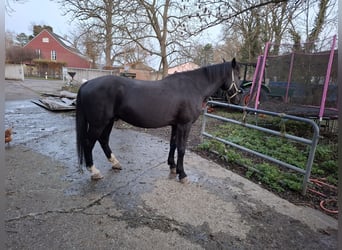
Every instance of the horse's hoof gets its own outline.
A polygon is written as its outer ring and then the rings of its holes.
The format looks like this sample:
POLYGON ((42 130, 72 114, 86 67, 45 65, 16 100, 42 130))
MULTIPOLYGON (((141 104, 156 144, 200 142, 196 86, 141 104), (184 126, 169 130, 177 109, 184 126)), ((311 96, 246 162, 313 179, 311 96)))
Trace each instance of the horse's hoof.
POLYGON ((185 184, 189 184, 190 182, 188 178, 186 177, 183 178, 179 180, 181 182, 179 183, 185 184))
POLYGON ((120 170, 122 169, 120 164, 118 160, 116 158, 112 152, 110 158, 108 158, 109 162, 111 162, 112 166, 112 169, 115 170, 120 170))
POLYGON ((115 170, 122 170, 122 168, 120 164, 121 163, 117 163, 114 165, 112 165, 112 169, 115 170))
POLYGON ((169 179, 176 179, 177 176, 178 175, 170 172, 169 175, 169 179))
POLYGON ((94 181, 99 180, 105 177, 99 173, 97 173, 92 175, 91 176, 91 180, 96 180, 94 181))
POLYGON ((175 179, 177 177, 176 168, 170 168, 169 179, 175 179))

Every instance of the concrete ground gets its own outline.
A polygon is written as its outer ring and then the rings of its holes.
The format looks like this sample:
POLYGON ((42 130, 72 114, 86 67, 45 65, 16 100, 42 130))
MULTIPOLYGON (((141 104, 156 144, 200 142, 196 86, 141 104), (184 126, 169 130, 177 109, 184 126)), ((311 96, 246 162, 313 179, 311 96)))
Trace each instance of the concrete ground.
POLYGON ((30 102, 31 98, 39 98, 39 92, 57 92, 64 83, 55 80, 50 86, 48 81, 29 80, 24 82, 6 81, 5 127, 13 126, 13 142, 6 146, 5 159, 8 175, 6 179, 6 199, 5 228, 8 238, 6 243, 7 249, 337 249, 337 221, 317 210, 301 206, 296 206, 278 197, 257 185, 189 151, 185 154, 185 169, 191 182, 185 186, 170 176, 166 161, 168 153, 168 142, 157 137, 127 129, 113 129, 110 141, 113 150, 123 167, 121 171, 112 171, 98 143, 94 150, 94 161, 103 174, 105 179, 95 182, 90 180, 89 173, 80 174, 77 170, 77 161, 75 141, 74 112, 50 112, 30 102))

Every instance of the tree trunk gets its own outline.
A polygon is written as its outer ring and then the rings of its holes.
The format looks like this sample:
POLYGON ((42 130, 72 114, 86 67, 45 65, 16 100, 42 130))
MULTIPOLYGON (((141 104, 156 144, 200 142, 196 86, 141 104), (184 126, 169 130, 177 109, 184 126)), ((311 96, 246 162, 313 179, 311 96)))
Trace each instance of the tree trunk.
POLYGON ((113 8, 114 4, 112 0, 108 0, 105 2, 106 6, 106 13, 105 34, 105 66, 110 67, 112 66, 113 62, 113 60, 111 56, 112 54, 113 43, 112 39, 113 27, 112 20, 113 22, 113 8))

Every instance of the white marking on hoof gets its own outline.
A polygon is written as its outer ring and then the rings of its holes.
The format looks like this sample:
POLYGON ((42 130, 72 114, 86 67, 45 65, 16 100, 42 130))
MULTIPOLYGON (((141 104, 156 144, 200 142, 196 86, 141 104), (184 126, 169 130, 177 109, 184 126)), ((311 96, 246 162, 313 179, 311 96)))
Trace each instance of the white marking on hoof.
POLYGON ((91 173, 91 180, 98 180, 103 178, 103 177, 98 169, 93 165, 94 166, 92 166, 88 169, 91 173))
POLYGON ((170 174, 177 174, 176 168, 170 168, 170 174))
POLYGON ((110 158, 108 159, 110 163, 111 161, 112 165, 112 169, 117 170, 121 170, 122 168, 119 162, 116 158, 113 153, 112 153, 110 158))
POLYGON ((180 179, 180 182, 183 184, 189 184, 190 182, 188 178, 187 177, 183 177, 185 178, 180 179))

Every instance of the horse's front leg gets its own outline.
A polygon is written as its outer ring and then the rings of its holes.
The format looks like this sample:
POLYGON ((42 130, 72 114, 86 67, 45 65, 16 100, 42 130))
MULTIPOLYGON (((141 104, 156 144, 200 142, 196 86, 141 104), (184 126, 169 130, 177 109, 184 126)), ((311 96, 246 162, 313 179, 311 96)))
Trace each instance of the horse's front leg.
POLYGON ((190 131, 192 123, 187 123, 189 124, 179 125, 177 127, 177 138, 176 142, 177 146, 177 163, 176 172, 179 176, 179 179, 181 183, 187 183, 188 179, 183 166, 184 158, 186 147, 187 141, 190 131))
POLYGON ((173 125, 172 127, 171 125, 171 132, 170 145, 170 149, 168 157, 168 164, 170 167, 170 174, 175 175, 176 173, 176 164, 174 158, 176 147, 177 147, 176 142, 177 127, 173 125))

